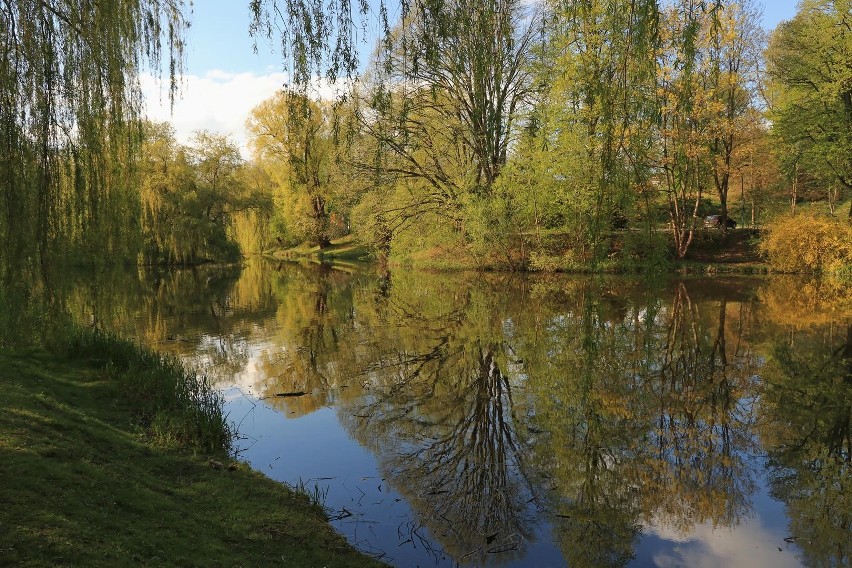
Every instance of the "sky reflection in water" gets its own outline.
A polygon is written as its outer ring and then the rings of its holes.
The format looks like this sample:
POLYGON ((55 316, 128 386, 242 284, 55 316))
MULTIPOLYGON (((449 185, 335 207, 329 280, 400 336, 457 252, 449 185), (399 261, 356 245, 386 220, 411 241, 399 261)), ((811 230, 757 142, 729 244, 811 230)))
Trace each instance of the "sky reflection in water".
POLYGON ((831 284, 788 280, 699 279, 670 281, 653 287, 621 278, 595 279, 541 276, 516 278, 488 275, 442 275, 258 264, 237 273, 158 275, 155 289, 125 311, 138 314, 120 329, 207 371, 225 391, 231 419, 238 423, 240 457, 273 478, 323 491, 334 525, 359 547, 399 566, 468 565, 511 566, 800 566, 848 562, 850 550, 849 375, 852 340, 849 294, 831 284))

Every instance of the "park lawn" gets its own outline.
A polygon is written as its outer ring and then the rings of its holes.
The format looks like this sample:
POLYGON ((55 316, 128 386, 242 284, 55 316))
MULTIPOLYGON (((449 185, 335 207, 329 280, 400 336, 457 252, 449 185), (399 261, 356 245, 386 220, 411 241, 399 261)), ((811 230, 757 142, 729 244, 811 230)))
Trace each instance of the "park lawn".
POLYGON ((40 350, 0 351, 0 564, 19 566, 327 566, 382 566, 354 550, 328 524, 321 508, 306 497, 221 454, 204 455, 179 442, 156 437, 134 416, 133 408, 100 360, 59 357, 40 350))

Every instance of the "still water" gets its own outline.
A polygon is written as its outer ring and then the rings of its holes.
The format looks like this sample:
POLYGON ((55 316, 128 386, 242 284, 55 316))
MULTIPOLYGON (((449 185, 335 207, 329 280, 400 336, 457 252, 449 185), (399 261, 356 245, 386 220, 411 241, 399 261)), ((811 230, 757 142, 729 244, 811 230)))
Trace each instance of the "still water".
POLYGON ((69 294, 72 309, 85 318, 179 357, 209 375, 223 392, 236 430, 239 457, 271 477, 316 493, 323 499, 334 526, 362 550, 396 566, 705 566, 849 566, 852 540, 852 292, 840 284, 782 277, 673 279, 653 284, 629 278, 431 273, 361 267, 256 262, 243 267, 134 274, 112 282, 80 283, 69 294))

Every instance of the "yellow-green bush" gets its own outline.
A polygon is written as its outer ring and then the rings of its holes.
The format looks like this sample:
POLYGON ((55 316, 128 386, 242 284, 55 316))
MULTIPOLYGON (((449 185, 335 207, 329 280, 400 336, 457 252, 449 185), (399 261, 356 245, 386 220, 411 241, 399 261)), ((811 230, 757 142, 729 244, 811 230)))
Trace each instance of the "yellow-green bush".
POLYGON ((794 216, 787 216, 776 219, 766 231, 760 244, 760 248, 774 270, 785 272, 849 272, 852 268, 852 225, 848 220, 810 214, 799 214, 794 216))

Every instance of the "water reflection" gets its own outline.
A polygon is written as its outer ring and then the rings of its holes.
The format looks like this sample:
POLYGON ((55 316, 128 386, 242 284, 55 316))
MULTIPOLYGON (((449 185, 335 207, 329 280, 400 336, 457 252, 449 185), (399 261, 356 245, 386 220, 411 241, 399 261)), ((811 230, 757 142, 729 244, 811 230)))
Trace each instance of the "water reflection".
MULTIPOLYGON (((204 368, 224 386, 235 385, 297 424, 323 407, 333 408, 337 426, 372 454, 383 494, 390 490, 403 505, 389 530, 371 529, 380 539, 352 538, 404 566, 415 562, 475 565, 554 565, 542 550, 560 550, 557 565, 606 566, 722 563, 760 550, 766 562, 823 566, 850 562, 850 475, 852 396, 852 317, 849 295, 842 286, 793 280, 691 279, 649 285, 618 278, 533 277, 342 270, 327 265, 254 263, 246 267, 134 275, 125 282, 70 284, 67 299, 83 320, 119 329, 204 368), (778 523, 778 511, 786 511, 788 527, 778 523)), ((324 464, 335 459, 325 451, 315 428, 297 430, 324 464)), ((338 463, 325 477, 345 480, 347 463, 338 463)), ((284 477, 312 468, 310 463, 294 463, 284 477)))
POLYGON ((848 565, 852 556, 852 431, 852 324, 844 327, 831 325, 826 328, 780 338, 772 342, 773 357, 765 372, 764 402, 767 412, 766 423, 762 425, 761 434, 770 459, 772 492, 787 504, 791 538, 802 548, 807 564, 815 566, 837 566, 848 565))

